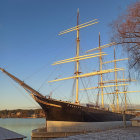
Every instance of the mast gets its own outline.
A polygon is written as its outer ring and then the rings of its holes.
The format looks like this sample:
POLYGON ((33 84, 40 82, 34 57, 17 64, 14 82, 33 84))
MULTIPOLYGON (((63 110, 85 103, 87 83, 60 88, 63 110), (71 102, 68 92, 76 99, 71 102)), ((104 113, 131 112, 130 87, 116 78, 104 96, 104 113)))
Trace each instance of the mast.
MULTIPOLYGON (((124 85, 124 96, 125 96, 125 111, 127 111, 127 98, 126 98, 126 89, 125 89, 125 85, 124 85)), ((123 72, 123 79, 124 79, 124 72, 123 72)), ((125 83, 124 84, 125 84, 125 83)))
MULTIPOLYGON (((74 74, 75 74, 75 76, 61 79, 58 79, 59 82, 61 80, 72 79, 76 79, 76 96, 75 103, 79 104, 78 96, 79 90, 79 80, 80 76, 79 67, 79 60, 87 59, 95 57, 98 57, 99 55, 99 53, 88 55, 79 56, 80 44, 79 46, 80 42, 79 35, 79 30, 82 28, 93 25, 94 24, 98 23, 97 19, 94 19, 85 23, 79 25, 79 8, 77 11, 77 26, 70 28, 66 30, 60 32, 58 35, 62 35, 73 31, 77 31, 76 44, 76 57, 71 58, 55 62, 53 65, 55 65, 65 63, 71 62, 75 61, 76 63, 76 70, 74 74)), ((101 55, 105 55, 107 54, 101 53, 101 55)), ((52 80, 54 81, 50 81, 48 82, 58 81, 56 80, 52 80)), ((82 76, 81 77, 85 76, 84 77, 87 75, 84 75, 82 76)))
MULTIPOLYGON (((100 78, 101 82, 100 80, 101 92, 101 96, 102 104, 102 108, 104 108, 104 101, 103 88, 103 75, 101 72, 100 76, 100 78)), ((99 55, 100 65, 100 69, 99 67, 100 71, 102 72, 102 54, 101 56, 102 52, 102 48, 100 46, 100 31, 99 34, 99 49, 100 57, 99 55)))
MULTIPOLYGON (((79 74, 79 60, 77 60, 76 63, 76 72, 75 73, 77 77, 76 80, 76 99, 75 103, 79 104, 78 98, 79 88, 79 76, 78 78, 79 74)), ((77 39, 76 52, 76 57, 79 57, 79 45, 80 47, 79 43, 80 45, 79 34, 79 8, 77 11, 77 39)))
MULTIPOLYGON (((117 98, 117 110, 119 113, 119 101, 118 92, 118 88, 117 84, 118 86, 117 76, 117 72, 115 70, 115 83, 116 87, 115 85, 115 90, 117 98)), ((116 69, 117 68, 116 63, 116 61, 114 61, 114 69, 116 69)), ((114 60, 116 60, 115 53, 115 46, 114 49, 114 60)))

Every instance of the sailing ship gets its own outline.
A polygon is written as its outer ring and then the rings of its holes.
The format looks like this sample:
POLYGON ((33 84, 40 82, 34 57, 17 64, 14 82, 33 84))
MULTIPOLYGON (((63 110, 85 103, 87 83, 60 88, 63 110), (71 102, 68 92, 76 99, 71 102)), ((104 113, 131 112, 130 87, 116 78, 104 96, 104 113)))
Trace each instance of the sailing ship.
MULTIPOLYGON (((79 25, 79 10, 77 13, 77 24, 76 26, 61 32, 58 34, 61 35, 69 32, 76 31, 77 35, 76 40, 77 40, 76 55, 75 57, 55 62, 53 65, 61 64, 64 63, 75 62, 76 64, 76 70, 73 76, 66 78, 58 79, 50 81, 48 82, 54 82, 63 80, 74 79, 76 80, 76 97, 75 102, 72 103, 67 101, 63 101, 44 96, 39 92, 34 89, 21 80, 5 70, 6 69, 0 68, 0 70, 11 78, 26 90, 33 98, 42 108, 45 112, 46 120, 57 121, 63 121, 84 122, 93 122, 114 121, 120 121, 123 119, 122 115, 122 111, 119 107, 119 101, 118 94, 122 93, 125 94, 125 98, 127 92, 124 87, 124 92, 120 92, 118 89, 119 86, 123 86, 127 85, 126 82, 133 81, 129 79, 117 79, 117 72, 125 69, 121 68, 117 68, 116 66, 116 62, 118 61, 127 60, 125 59, 119 59, 117 60, 114 54, 114 60, 113 60, 109 62, 103 62, 102 57, 107 54, 105 54, 102 50, 102 49, 110 46, 115 45, 115 43, 105 44, 107 45, 100 46, 100 34, 99 37, 99 47, 87 51, 88 53, 94 51, 100 51, 97 53, 92 53, 83 55, 79 55, 79 46, 80 42, 79 35, 79 30, 82 28, 93 25, 99 22, 97 21, 99 20, 95 19, 93 20, 79 25), (97 87, 85 88, 80 90, 83 90, 100 89, 101 93, 101 106, 96 106, 89 104, 85 104, 87 105, 80 104, 78 96, 79 92, 79 78, 85 78, 89 77, 97 75, 100 77, 100 82, 98 82, 98 86, 97 87), (98 57, 100 62, 99 66, 99 70, 93 72, 81 74, 79 70, 79 62, 86 59, 95 58, 93 57, 98 57), (114 109, 110 110, 110 109, 105 107, 104 102, 104 98, 105 94, 113 94, 116 96, 117 100, 117 105, 116 109, 114 109), (115 73, 115 80, 104 81, 103 79, 103 75, 108 73, 115 73), (102 66, 103 64, 112 63, 110 62, 114 62, 114 67, 115 68, 111 69, 104 70, 102 66), (115 87, 115 91, 112 93, 104 93, 104 88, 106 87, 115 87), (113 83, 113 85, 104 85, 107 84, 111 84, 109 83, 113 83), (123 83, 124 84, 119 84, 119 83, 123 83)), ((126 120, 130 120, 134 115, 126 112, 126 120)), ((125 111, 127 107, 127 105, 126 104, 125 111)), ((126 99, 125 102, 126 103, 126 99)))

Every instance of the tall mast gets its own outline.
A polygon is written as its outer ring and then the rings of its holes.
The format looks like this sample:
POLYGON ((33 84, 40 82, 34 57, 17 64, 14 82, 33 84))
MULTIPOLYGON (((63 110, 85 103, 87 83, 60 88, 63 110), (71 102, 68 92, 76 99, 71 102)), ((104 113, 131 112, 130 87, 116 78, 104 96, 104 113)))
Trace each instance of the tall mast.
MULTIPOLYGON (((100 76, 101 80, 100 82, 101 90, 101 96, 102 104, 102 108, 104 108, 104 101, 103 88, 103 76, 102 72, 100 76)), ((100 31, 99 34, 99 49, 100 57, 99 55, 100 65, 100 71, 102 71, 102 54, 101 56, 102 52, 102 48, 100 46, 100 31)))
MULTIPOLYGON (((117 110, 119 113, 119 103, 118 90, 118 85, 117 76, 117 72, 115 70, 115 83, 116 87, 115 85, 115 90, 117 98, 117 110)), ((117 68, 116 63, 116 61, 114 61, 114 69, 116 69, 117 68)), ((115 46, 114 49, 114 60, 116 60, 115 51, 115 46)))
MULTIPOLYGON (((79 74, 79 60, 77 60, 76 63, 76 72, 75 73, 77 77, 76 80, 76 101, 74 102, 79 103, 78 99, 79 87, 79 76, 78 78, 79 74)), ((77 40, 76 53, 76 57, 79 57, 79 42, 80 44, 79 35, 79 8, 77 11, 77 40)))
MULTIPOLYGON (((76 26, 60 32, 58 35, 62 35, 70 32, 75 31, 77 32, 76 43, 76 57, 71 58, 55 62, 55 63, 52 64, 55 65, 64 63, 73 62, 75 61, 76 63, 76 70, 74 74, 75 74, 74 76, 60 79, 55 80, 51 81, 49 81, 47 82, 61 81, 61 80, 74 79, 76 80, 76 98, 75 103, 79 104, 78 96, 79 88, 79 78, 82 77, 88 77, 87 74, 90 76, 92 76, 93 73, 93 75, 96 74, 92 72, 92 74, 90 73, 89 75, 88 73, 83 75, 80 75, 79 68, 79 61, 81 60, 97 57, 99 57, 99 53, 92 54, 79 56, 80 45, 78 44, 80 44, 79 35, 79 30, 86 27, 93 25, 98 23, 97 19, 94 19, 92 20, 79 25, 79 8, 77 11, 77 24, 76 26)), ((101 55, 106 55, 105 53, 101 53, 101 55)))
MULTIPOLYGON (((125 111, 127 111, 127 98, 126 98, 126 88, 125 88, 125 85, 124 85, 124 96, 125 96, 125 111)), ((124 72, 123 72, 123 79, 124 79, 124 72)), ((125 84, 125 83, 124 84, 125 84)))

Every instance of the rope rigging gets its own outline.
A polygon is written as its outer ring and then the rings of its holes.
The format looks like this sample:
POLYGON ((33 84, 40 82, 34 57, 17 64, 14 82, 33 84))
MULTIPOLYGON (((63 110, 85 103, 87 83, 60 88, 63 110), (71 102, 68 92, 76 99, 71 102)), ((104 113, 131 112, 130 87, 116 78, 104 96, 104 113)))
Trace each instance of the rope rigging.
MULTIPOLYGON (((20 92, 18 93, 22 93, 21 95, 25 97, 28 101, 33 102, 31 103, 35 105, 35 107, 39 107, 39 105, 33 100, 31 99, 33 98, 29 98, 29 96, 27 94, 23 93, 23 92, 21 89, 14 84, 13 80, 10 79, 12 78, 7 78, 7 79, 13 86, 13 88, 14 86, 16 90, 20 92)), ((31 95, 30 94, 30 96, 31 96, 31 95)))

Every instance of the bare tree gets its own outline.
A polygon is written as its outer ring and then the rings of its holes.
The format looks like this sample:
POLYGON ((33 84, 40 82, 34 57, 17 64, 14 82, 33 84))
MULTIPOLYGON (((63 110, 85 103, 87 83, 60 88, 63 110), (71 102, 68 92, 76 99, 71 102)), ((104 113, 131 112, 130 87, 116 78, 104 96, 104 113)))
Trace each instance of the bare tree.
POLYGON ((140 73, 140 1, 139 1, 128 7, 126 13, 123 15, 118 17, 118 19, 112 23, 113 35, 112 39, 117 43, 122 45, 124 48, 124 49, 128 54, 129 60, 129 64, 130 68, 134 68, 138 72, 140 73))

